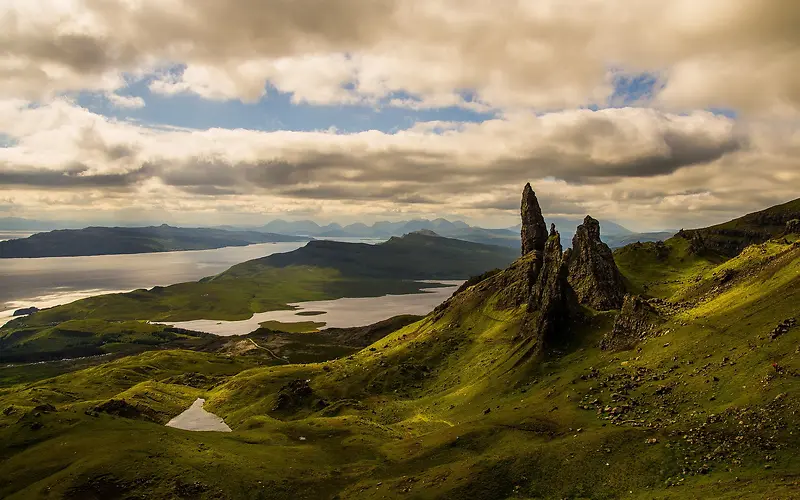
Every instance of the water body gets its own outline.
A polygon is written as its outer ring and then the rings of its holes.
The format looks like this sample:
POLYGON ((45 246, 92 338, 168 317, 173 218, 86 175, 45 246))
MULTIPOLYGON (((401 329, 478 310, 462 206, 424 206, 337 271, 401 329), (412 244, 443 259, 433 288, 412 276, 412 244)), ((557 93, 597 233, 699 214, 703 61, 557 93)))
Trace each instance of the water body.
POLYGON ((203 409, 204 399, 198 398, 189 408, 179 415, 169 421, 166 426, 185 430, 194 431, 232 432, 229 426, 225 423, 223 419, 203 409))
POLYGON ((210 333, 222 336, 245 335, 258 329, 260 324, 266 321, 277 321, 288 323, 306 321, 324 322, 326 327, 341 328, 364 326, 401 314, 426 315, 451 295, 464 281, 431 281, 428 283, 442 283, 449 286, 426 289, 423 293, 400 295, 387 295, 380 297, 354 298, 344 298, 333 300, 300 302, 289 305, 297 309, 260 313, 254 314, 250 319, 241 321, 197 320, 184 322, 170 323, 176 327, 210 333), (308 312, 323 313, 309 316, 308 312))
MULTIPOLYGON (((72 302, 87 297, 109 293, 116 293, 157 286, 165 286, 199 279, 217 274, 236 264, 276 253, 288 252, 304 246, 305 242, 271 243, 208 250, 121 255, 24 259, 0 259, 0 327, 10 320, 15 310, 32 306, 42 309, 72 302)), ((383 240, 369 240, 341 238, 337 241, 377 243, 383 240)))
POLYGON ((217 274, 236 264, 276 253, 292 251, 303 246, 303 242, 271 243, 209 250, 122 255, 25 259, 0 259, 0 325, 6 323, 15 309, 33 306, 43 308, 64 304, 90 296, 199 280, 204 277, 217 274))

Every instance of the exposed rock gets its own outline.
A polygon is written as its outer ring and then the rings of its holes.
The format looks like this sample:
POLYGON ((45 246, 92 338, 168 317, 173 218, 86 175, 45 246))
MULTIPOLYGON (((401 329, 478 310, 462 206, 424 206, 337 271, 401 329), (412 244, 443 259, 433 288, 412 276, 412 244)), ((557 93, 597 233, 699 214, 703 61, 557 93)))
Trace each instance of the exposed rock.
POLYGON ((559 233, 552 226, 550 235, 545 246, 541 270, 531 293, 528 305, 528 312, 532 315, 528 326, 536 343, 533 352, 541 352, 544 347, 567 329, 572 309, 571 304, 575 302, 574 296, 567 280, 567 260, 570 254, 570 250, 562 254, 562 250, 559 233))
POLYGON ((35 412, 46 413, 50 413, 55 412, 58 410, 52 404, 46 403, 45 404, 41 404, 34 407, 33 411, 35 412))
POLYGON ((542 255, 536 252, 522 257, 513 263, 505 270, 489 278, 483 283, 477 285, 476 289, 485 287, 493 292, 498 293, 497 307, 501 309, 515 308, 528 303, 531 292, 542 264, 542 255))
POLYGON ((771 331, 770 336, 772 340, 776 339, 786 333, 792 328, 796 326, 797 322, 796 318, 788 318, 783 321, 779 324, 771 331))
POLYGON ((606 334, 600 344, 601 349, 615 351, 628 349, 651 333, 658 321, 658 313, 648 302, 638 295, 626 295, 622 308, 616 319, 611 332, 606 334))
POLYGON ((530 183, 524 187, 521 206, 521 215, 522 223, 521 230, 522 256, 535 251, 543 252, 548 238, 547 229, 538 201, 530 183))
POLYGON ((14 311, 13 315, 14 317, 31 315, 39 311, 40 311, 40 309, 36 307, 30 307, 28 308, 19 309, 15 311, 14 311))
POLYGON ((800 234, 800 219, 792 219, 794 220, 789 220, 786 224, 785 234, 800 234))
POLYGON ((573 239, 572 253, 568 261, 569 273, 569 281, 580 303, 601 310, 619 309, 623 303, 625 292, 624 280, 614 261, 612 251, 600 238, 600 227, 599 222, 588 215, 583 224, 578 226, 576 233, 573 239))
POLYGON ((297 379, 291 381, 282 387, 279 392, 272 410, 275 411, 293 411, 299 409, 313 397, 313 391, 309 384, 308 380, 297 379))
POLYGON ((159 422, 159 415, 153 409, 143 405, 129 403, 124 400, 112 399, 95 407, 95 411, 125 418, 150 421, 153 422, 159 422))

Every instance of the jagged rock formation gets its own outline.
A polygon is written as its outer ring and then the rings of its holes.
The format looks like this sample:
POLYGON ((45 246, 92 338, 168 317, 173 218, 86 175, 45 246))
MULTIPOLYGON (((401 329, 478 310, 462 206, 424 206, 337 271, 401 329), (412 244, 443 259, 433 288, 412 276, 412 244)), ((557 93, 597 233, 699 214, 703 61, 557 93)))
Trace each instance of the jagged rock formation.
POLYGON ((615 351, 629 349, 635 344, 649 335, 658 323, 658 312, 645 299, 638 295, 626 295, 622 308, 616 319, 611 332, 604 336, 600 344, 601 349, 615 351))
POLYGON ((521 207, 521 217, 522 221, 521 232, 522 254, 523 256, 535 251, 541 252, 543 251, 548 238, 547 228, 536 196, 529 182, 524 188, 523 193, 521 207))
POLYGON ((570 303, 572 295, 567 278, 568 271, 567 264, 570 252, 562 253, 559 234, 553 225, 544 250, 542 269, 533 288, 528 305, 529 312, 537 311, 532 327, 533 332, 536 336, 539 350, 561 330, 567 326, 571 310, 570 303))
POLYGON ((580 303, 598 310, 605 310, 618 309, 622 306, 625 293, 625 287, 623 278, 614 261, 612 251, 600 238, 600 227, 599 222, 588 215, 583 224, 579 226, 573 239, 573 251, 569 259, 569 281, 580 303))
POLYGON ((523 190, 521 206, 521 236, 522 258, 512 264, 509 270, 514 271, 507 274, 505 282, 502 286, 502 295, 499 300, 501 307, 516 307, 528 303, 533 288, 537 281, 543 265, 545 246, 548 240, 547 228, 536 195, 528 182, 523 190))

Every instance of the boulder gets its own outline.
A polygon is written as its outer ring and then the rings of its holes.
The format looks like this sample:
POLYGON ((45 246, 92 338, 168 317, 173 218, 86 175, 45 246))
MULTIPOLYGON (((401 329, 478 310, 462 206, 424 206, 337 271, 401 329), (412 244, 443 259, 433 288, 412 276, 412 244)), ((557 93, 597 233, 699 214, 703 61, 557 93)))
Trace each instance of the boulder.
POLYGON ((615 263, 611 249, 600 238, 600 222, 587 215, 583 224, 579 225, 573 240, 572 251, 568 263, 569 275, 568 279, 580 303, 601 311, 616 309, 622 307, 625 294, 625 286, 623 278, 615 263))
POLYGON ((642 297, 638 295, 626 295, 622 308, 615 320, 612 330, 603 337, 600 344, 601 349, 615 351, 629 349, 639 341, 648 336, 655 328, 658 323, 658 312, 642 297))

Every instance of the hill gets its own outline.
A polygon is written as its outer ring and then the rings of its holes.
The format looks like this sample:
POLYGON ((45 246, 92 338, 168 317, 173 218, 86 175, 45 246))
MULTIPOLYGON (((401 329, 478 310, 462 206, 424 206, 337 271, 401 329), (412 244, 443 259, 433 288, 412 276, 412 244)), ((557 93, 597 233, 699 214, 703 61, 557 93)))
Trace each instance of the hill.
POLYGON ((58 377, 9 387, 0 392, 0 495, 11 498, 46 496, 70 498, 144 497, 347 499, 408 498, 430 499, 621 498, 797 498, 799 490, 800 395, 800 327, 800 245, 795 234, 751 246, 732 259, 694 255, 683 237, 659 244, 645 243, 618 250, 614 260, 600 238, 600 225, 588 216, 576 230, 576 247, 563 252, 557 230, 547 231, 533 192, 526 190, 525 254, 508 267, 469 281, 460 291, 421 320, 399 328, 360 351, 329 362, 262 367, 230 352, 205 353, 177 350, 144 353, 58 377), (162 426, 199 397, 234 430, 230 433, 191 433, 162 426))
POLYGON ((749 245, 761 243, 785 233, 789 222, 800 219, 800 198, 792 201, 763 210, 749 214, 731 221, 706 228, 680 231, 679 236, 691 242, 692 252, 697 253, 715 253, 728 257, 732 257, 736 255, 749 245))
POLYGON ((0 258, 30 258, 126 254, 212 249, 230 246, 243 246, 259 243, 305 241, 307 238, 250 231, 228 231, 219 229, 199 228, 179 228, 166 225, 132 228, 124 227, 92 227, 75 230, 59 230, 35 234, 23 239, 0 241, 0 258))
POLYGON ((263 268, 284 268, 292 266, 308 266, 335 269, 343 275, 390 279, 464 279, 497 267, 505 267, 518 256, 518 249, 486 245, 438 236, 434 233, 420 231, 400 237, 394 237, 383 243, 375 245, 316 240, 295 251, 272 255, 235 266, 221 275, 221 278, 255 275, 263 268))

